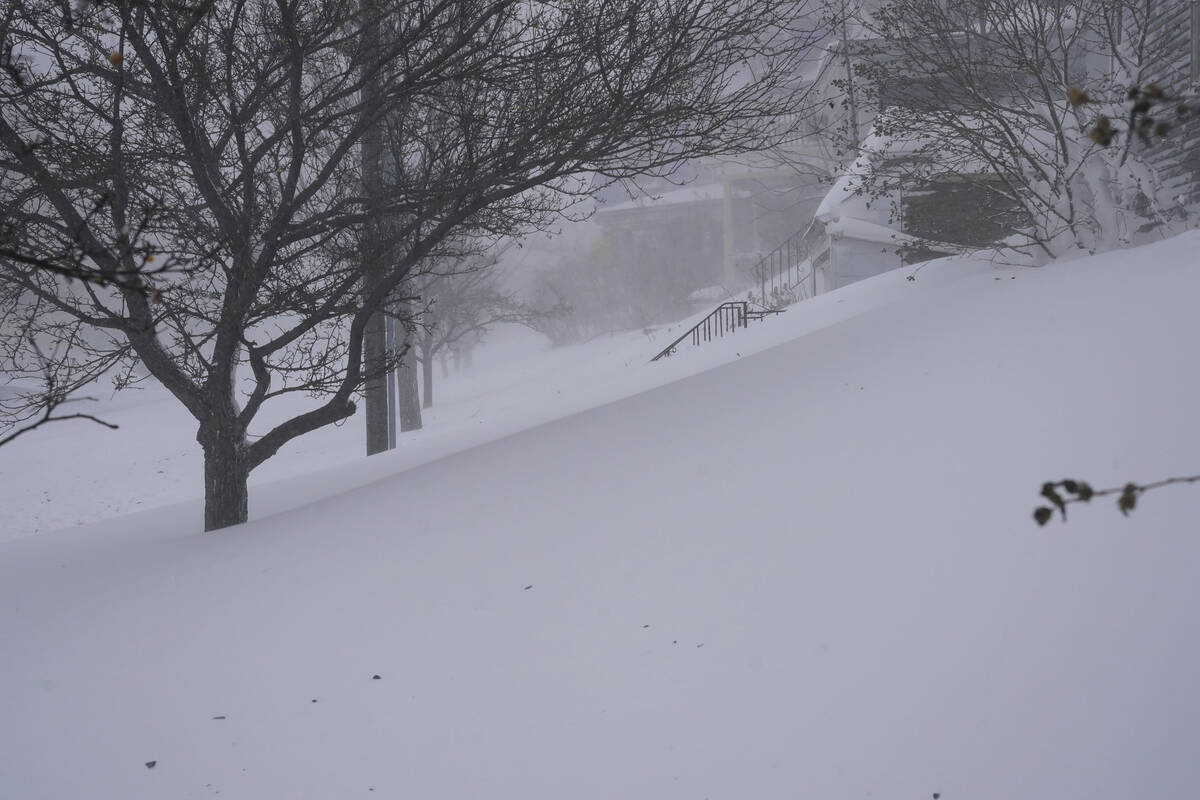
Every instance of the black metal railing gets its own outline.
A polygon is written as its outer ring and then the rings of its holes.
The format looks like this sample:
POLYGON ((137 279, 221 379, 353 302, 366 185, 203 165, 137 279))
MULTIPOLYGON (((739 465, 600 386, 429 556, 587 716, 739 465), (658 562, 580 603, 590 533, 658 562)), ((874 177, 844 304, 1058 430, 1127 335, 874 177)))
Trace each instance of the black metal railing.
POLYGON ((781 310, 750 310, 748 301, 732 301, 723 303, 651 359, 652 362, 675 353, 679 345, 690 338, 693 345, 697 346, 704 342, 723 337, 739 328, 747 327, 749 321, 761 319, 768 314, 780 313, 781 310))
POLYGON ((754 302, 765 309, 775 309, 788 305, 806 296, 806 280, 811 276, 811 266, 808 261, 809 243, 806 239, 807 229, 795 233, 772 251, 761 258, 750 270, 751 276, 758 285, 759 293, 754 302))
POLYGON ((749 271, 759 293, 755 296, 752 288, 749 301, 763 309, 776 310, 817 295, 817 270, 825 269, 829 258, 829 245, 824 224, 814 219, 808 228, 795 233, 775 249, 761 258, 749 271))
POLYGON ((724 302, 651 359, 655 361, 675 353, 679 345, 690 338, 694 346, 718 338, 739 328, 746 328, 750 320, 759 320, 769 314, 781 313, 786 306, 817 295, 817 271, 826 269, 829 259, 829 246, 824 225, 815 219, 808 228, 793 235, 778 247, 759 260, 751 270, 760 292, 756 298, 751 290, 747 300, 724 302))

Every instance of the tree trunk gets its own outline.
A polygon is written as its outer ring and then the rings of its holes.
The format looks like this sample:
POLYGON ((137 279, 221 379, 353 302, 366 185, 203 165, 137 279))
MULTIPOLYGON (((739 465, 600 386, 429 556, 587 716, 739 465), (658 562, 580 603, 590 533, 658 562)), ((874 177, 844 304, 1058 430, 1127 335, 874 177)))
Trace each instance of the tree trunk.
POLYGON ((430 355, 421 360, 423 384, 422 388, 423 390, 422 404, 423 408, 430 408, 433 404, 433 381, 434 357, 430 355))
POLYGON ((248 478, 249 472, 244 434, 231 424, 226 426, 203 427, 198 437, 204 454, 205 502, 204 518, 205 532, 211 531, 246 522, 248 518, 248 478))
POLYGON ((391 374, 383 372, 386 363, 385 320, 383 313, 374 313, 368 322, 364 334, 364 346, 363 369, 370 377, 365 381, 364 390, 367 456, 389 450, 389 427, 388 422, 387 381, 391 374))
POLYGON ((404 432, 421 429, 422 423, 416 359, 415 334, 409 331, 405 337, 403 356, 397 367, 397 388, 400 423, 400 430, 404 432))

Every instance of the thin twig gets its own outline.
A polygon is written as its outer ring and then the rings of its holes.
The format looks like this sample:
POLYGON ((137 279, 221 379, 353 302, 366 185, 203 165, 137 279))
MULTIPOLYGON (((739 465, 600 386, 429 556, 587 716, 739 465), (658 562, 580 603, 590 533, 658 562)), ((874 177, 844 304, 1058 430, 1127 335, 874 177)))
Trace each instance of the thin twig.
POLYGON ((22 427, 0 439, 0 446, 4 446, 24 434, 30 432, 47 423, 75 419, 84 419, 94 422, 110 429, 120 429, 117 424, 108 422, 92 415, 81 413, 59 416, 53 416, 53 410, 57 404, 47 408, 42 418, 36 422, 22 427))
POLYGON ((1148 491, 1176 484, 1188 484, 1200 482, 1200 475, 1192 475, 1167 478, 1144 484, 1130 482, 1122 486, 1096 490, 1091 487, 1087 482, 1068 479, 1056 482, 1047 482, 1043 484, 1040 495, 1048 500, 1054 506, 1038 506, 1033 513, 1034 519, 1040 526, 1051 520, 1055 507, 1066 521, 1066 506, 1075 503, 1086 503, 1097 497, 1118 496, 1117 506, 1123 515, 1127 515, 1136 508, 1138 498, 1148 491))

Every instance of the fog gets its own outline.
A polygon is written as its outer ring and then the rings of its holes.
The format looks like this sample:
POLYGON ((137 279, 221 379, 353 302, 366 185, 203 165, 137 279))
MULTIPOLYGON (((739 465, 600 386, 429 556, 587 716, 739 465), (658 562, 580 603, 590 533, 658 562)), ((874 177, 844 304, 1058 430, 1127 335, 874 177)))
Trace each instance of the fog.
POLYGON ((555 345, 578 343, 602 333, 651 327, 679 319, 757 286, 762 258, 789 238, 804 233, 829 186, 816 175, 799 173, 787 164, 765 166, 760 163, 717 161, 689 165, 671 178, 609 185, 597 193, 592 211, 584 221, 563 224, 552 233, 530 237, 506 254, 505 262, 513 284, 537 308, 561 308, 563 313, 537 323, 555 345))
POLYGON ((409 798, 571 800, 1186 798, 1200 785, 1200 622, 1195 341, 1200 337, 1200 3, 1193 0, 213 0, 16 0, 0 16, 0 634, 0 800, 409 798))

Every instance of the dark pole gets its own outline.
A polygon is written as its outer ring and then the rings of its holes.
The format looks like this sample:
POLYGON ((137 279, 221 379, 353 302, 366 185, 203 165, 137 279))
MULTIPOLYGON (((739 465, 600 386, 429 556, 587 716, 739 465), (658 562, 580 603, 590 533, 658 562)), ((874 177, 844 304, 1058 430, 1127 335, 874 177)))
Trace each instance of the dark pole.
MULTIPOLYGON (((386 248, 383 214, 384 197, 382 169, 383 133, 380 121, 376 120, 368 126, 361 142, 362 182, 366 205, 367 218, 362 228, 361 244, 363 296, 367 301, 386 276, 386 248)), ((364 385, 364 408, 367 456, 388 450, 388 432, 386 374, 386 332, 385 315, 378 310, 369 317, 364 334, 363 368, 366 378, 364 385)), ((364 115, 374 114, 378 104, 377 99, 381 91, 377 69, 382 68, 374 61, 380 50, 379 18, 367 18, 361 33, 363 51, 367 56, 362 69, 375 72, 368 74, 363 87, 364 115)))

